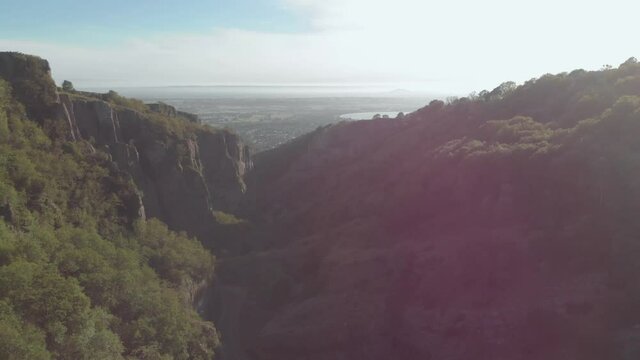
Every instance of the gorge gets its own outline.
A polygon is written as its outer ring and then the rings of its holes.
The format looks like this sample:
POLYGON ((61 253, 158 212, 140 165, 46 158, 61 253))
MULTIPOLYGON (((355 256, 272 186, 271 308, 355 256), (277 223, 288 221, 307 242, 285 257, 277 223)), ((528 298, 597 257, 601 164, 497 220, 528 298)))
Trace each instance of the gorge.
POLYGON ((13 334, 0 341, 0 351, 26 354, 22 358, 92 358, 193 359, 220 358, 227 360, 329 359, 636 359, 640 354, 639 224, 640 200, 640 66, 633 57, 617 68, 544 75, 519 86, 508 82, 488 91, 445 102, 436 100, 403 117, 339 123, 322 127, 276 148, 253 155, 235 133, 198 124, 197 118, 165 104, 146 104, 114 93, 98 94, 56 88, 46 60, 18 53, 0 53, 1 100, 0 105, 0 223, 0 334, 13 334), (72 290, 74 300, 44 306, 44 299, 67 297, 61 293, 32 294, 18 284, 45 284, 53 279, 72 290), (48 162, 79 169, 73 177, 54 165, 40 163, 43 154, 52 154, 48 162), (86 314, 76 319, 41 317, 45 313, 70 314, 86 314), (135 270, 140 279, 116 271, 119 267, 135 270), (133 295, 114 299, 109 293, 122 291, 133 295), (97 174, 86 182, 80 174, 97 174))

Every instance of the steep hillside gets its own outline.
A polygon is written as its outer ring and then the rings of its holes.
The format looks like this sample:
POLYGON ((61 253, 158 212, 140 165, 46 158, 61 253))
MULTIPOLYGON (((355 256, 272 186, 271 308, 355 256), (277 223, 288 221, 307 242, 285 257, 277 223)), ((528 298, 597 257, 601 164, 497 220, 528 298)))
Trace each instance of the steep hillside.
POLYGON ((120 97, 116 93, 98 94, 72 92, 60 94, 63 117, 66 121, 70 138, 88 140, 98 149, 108 153, 120 169, 130 174, 143 195, 142 199, 146 216, 162 219, 173 229, 186 231, 205 241, 212 235, 212 210, 231 212, 236 210, 245 190, 244 173, 251 165, 248 150, 236 135, 224 130, 217 130, 200 125, 178 115, 177 111, 168 105, 148 107, 140 102, 120 97))
POLYGON ((251 165, 247 149, 234 134, 198 125, 196 117, 160 104, 149 106, 113 93, 97 94, 58 90, 52 80, 48 63, 40 58, 16 53, 0 53, 0 359, 212 359, 219 344, 218 333, 211 322, 203 321, 193 309, 213 276, 214 258, 202 243, 212 248, 227 212, 236 208, 245 190, 243 174, 251 165))
POLYGON ((216 307, 226 331, 235 335, 234 359, 636 359, 640 354, 638 324, 640 320, 639 253, 640 172, 640 65, 632 58, 616 69, 589 72, 581 70, 534 79, 517 87, 512 83, 446 104, 438 100, 404 118, 335 124, 255 157, 245 210, 263 230, 251 253, 223 260, 218 270, 221 281, 216 307))

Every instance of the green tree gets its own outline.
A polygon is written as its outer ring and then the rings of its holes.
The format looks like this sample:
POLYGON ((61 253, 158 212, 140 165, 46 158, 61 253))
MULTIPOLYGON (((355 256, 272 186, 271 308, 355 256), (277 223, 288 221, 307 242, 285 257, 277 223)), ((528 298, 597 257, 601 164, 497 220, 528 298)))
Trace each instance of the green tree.
POLYGON ((65 91, 70 92, 75 91, 75 89, 72 83, 73 82, 67 81, 69 80, 64 80, 62 84, 62 89, 65 91))
POLYGON ((51 358, 51 354, 47 351, 46 346, 44 333, 32 324, 25 323, 18 314, 15 313, 8 302, 0 300, 0 358, 10 360, 32 359, 35 360, 47 360, 51 358))

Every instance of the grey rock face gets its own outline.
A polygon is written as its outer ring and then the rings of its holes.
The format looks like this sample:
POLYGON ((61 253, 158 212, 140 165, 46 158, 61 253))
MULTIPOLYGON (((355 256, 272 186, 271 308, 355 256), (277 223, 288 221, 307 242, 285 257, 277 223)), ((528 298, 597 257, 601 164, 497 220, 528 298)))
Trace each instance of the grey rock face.
MULTIPOLYGON (((156 123, 146 115, 130 109, 117 107, 99 99, 73 98, 63 93, 60 98, 60 114, 69 126, 69 138, 77 140, 88 140, 111 155, 112 159, 120 169, 129 173, 143 194, 142 201, 146 216, 159 218, 167 223, 172 229, 183 230, 200 237, 208 236, 213 221, 212 210, 232 212, 237 208, 246 189, 243 177, 251 165, 249 150, 240 140, 238 136, 229 132, 197 127, 181 136, 171 132, 156 123)), ((186 121, 175 117, 177 113, 173 107, 165 104, 152 104, 153 111, 176 119, 173 121, 186 121)))

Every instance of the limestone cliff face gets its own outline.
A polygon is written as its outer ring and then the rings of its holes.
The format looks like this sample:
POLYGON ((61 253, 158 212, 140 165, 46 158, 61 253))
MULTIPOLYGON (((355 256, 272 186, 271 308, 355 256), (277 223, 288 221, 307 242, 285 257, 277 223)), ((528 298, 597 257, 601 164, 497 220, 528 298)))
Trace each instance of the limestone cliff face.
POLYGON ((169 105, 160 103, 146 105, 119 97, 116 93, 99 94, 83 92, 59 93, 52 78, 48 61, 37 57, 13 52, 0 52, 0 78, 9 82, 17 99, 24 105, 29 117, 39 122, 52 136, 65 138, 72 141, 89 141, 96 149, 108 153, 119 169, 129 174, 139 190, 141 199, 132 202, 132 206, 144 205, 130 211, 143 216, 159 218, 175 230, 181 230, 200 237, 204 242, 210 235, 214 224, 213 209, 233 213, 240 203, 246 188, 243 178, 252 165, 249 151, 237 135, 225 130, 216 130, 201 125, 197 116, 180 111, 169 105))
MULTIPOLYGON (((200 237, 208 237, 213 220, 212 210, 234 211, 245 191, 244 174, 252 166, 248 149, 234 133, 197 126, 172 130, 153 120, 152 116, 124 107, 114 105, 102 100, 66 94, 60 94, 60 100, 65 123, 69 124, 69 133, 72 138, 93 141, 97 147, 110 154, 114 162, 122 169, 130 173, 143 195, 142 199, 147 217, 159 218, 167 223, 172 229, 181 230, 200 237)), ((179 122, 185 121, 173 107, 164 105, 152 107, 153 111, 179 122)))

